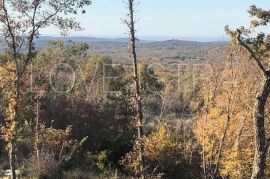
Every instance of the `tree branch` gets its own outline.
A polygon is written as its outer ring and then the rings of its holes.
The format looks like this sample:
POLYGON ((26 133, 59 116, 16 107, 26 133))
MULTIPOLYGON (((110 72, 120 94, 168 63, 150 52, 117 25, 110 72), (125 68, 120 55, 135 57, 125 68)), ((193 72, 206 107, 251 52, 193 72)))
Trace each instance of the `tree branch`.
POLYGON ((2 1, 3 5, 3 11, 4 9, 6 23, 5 23, 8 29, 8 33, 9 32, 12 39, 12 44, 11 44, 13 51, 14 54, 13 54, 15 62, 16 62, 16 67, 18 67, 17 55, 16 50, 16 42, 14 33, 13 33, 11 25, 9 20, 9 16, 7 10, 5 6, 5 0, 2 1))
POLYGON ((17 50, 17 53, 20 53, 20 51, 25 41, 25 39, 23 37, 22 40, 17 50))
POLYGON ((28 44, 29 44, 28 47, 28 51, 26 59, 24 65, 23 65, 21 73, 23 74, 25 71, 27 66, 31 60, 32 56, 32 53, 33 43, 32 43, 34 39, 35 35, 39 29, 40 28, 45 24, 60 11, 60 8, 56 9, 56 11, 47 17, 41 22, 39 22, 35 23, 35 18, 36 12, 38 5, 36 5, 35 8, 34 13, 32 19, 32 27, 33 27, 28 44), (39 24, 38 26, 35 24, 39 24))
POLYGON ((131 26, 129 22, 127 22, 129 21, 125 19, 123 20, 126 25, 127 25, 130 30, 131 28, 131 26))
POLYGON ((248 44, 244 42, 241 38, 241 34, 242 34, 240 30, 238 28, 237 31, 237 40, 243 48, 244 47, 247 51, 248 49, 248 51, 253 59, 254 59, 259 67, 262 71, 265 77, 268 77, 269 76, 263 65, 260 60, 261 60, 255 53, 248 44))

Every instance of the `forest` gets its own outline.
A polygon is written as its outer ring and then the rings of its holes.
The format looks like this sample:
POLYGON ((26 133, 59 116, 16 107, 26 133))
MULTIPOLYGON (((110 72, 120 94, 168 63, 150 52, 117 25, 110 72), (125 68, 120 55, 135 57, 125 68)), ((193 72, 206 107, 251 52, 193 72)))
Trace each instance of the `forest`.
POLYGON ((201 42, 173 40, 163 41, 138 41, 136 32, 136 8, 144 5, 138 4, 138 0, 124 0, 127 15, 122 20, 127 29, 127 39, 119 39, 112 41, 106 39, 90 41, 85 38, 68 38, 68 31, 73 30, 83 30, 76 16, 86 13, 85 8, 92 5, 91 0, 1 0, 0 9, 1 42, 0 61, 0 178, 67 179, 123 179, 128 178, 153 179, 270 179, 270 98, 270 70, 269 66, 270 48, 270 36, 267 31, 270 20, 270 11, 253 5, 247 11, 251 18, 249 27, 232 28, 228 26, 223 27, 231 41, 211 42, 201 42), (66 39, 43 37, 40 31, 53 25, 57 27, 66 39))

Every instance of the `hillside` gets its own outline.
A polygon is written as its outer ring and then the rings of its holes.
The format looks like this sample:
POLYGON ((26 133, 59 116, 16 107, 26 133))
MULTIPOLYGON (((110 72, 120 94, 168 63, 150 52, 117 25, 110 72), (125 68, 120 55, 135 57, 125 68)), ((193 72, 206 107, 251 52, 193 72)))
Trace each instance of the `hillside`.
MULTIPOLYGON (((207 58, 214 59, 219 57, 219 55, 227 42, 200 42, 192 41, 176 40, 156 41, 152 41, 140 40, 138 44, 138 55, 141 60, 146 60, 163 61, 171 63, 187 60, 202 60, 207 58)), ((128 63, 127 55, 128 39, 123 38, 111 39, 106 38, 84 37, 70 37, 66 38, 56 37, 43 36, 37 40, 36 44, 38 49, 42 49, 46 47, 47 42, 50 41, 62 40, 69 44, 80 42, 86 42, 89 46, 89 55, 94 54, 99 54, 111 57, 114 62, 121 63, 128 63)))
MULTIPOLYGON (((202 42, 182 40, 175 40, 158 41, 140 40, 138 44, 138 56, 140 60, 147 61, 151 60, 156 61, 163 61, 167 63, 176 63, 180 61, 189 60, 193 60, 214 59, 219 58, 221 52, 224 47, 227 43, 223 41, 211 42, 202 42)), ((89 44, 89 55, 94 54, 98 54, 108 56, 112 58, 114 62, 121 63, 129 63, 128 60, 127 47, 128 49, 128 39, 124 38, 117 38, 113 39, 107 38, 85 37, 63 37, 41 36, 35 43, 38 50, 44 49, 49 41, 64 41, 68 44, 83 42, 89 44)), ((7 48, 3 45, 0 49, 2 51, 7 48)))

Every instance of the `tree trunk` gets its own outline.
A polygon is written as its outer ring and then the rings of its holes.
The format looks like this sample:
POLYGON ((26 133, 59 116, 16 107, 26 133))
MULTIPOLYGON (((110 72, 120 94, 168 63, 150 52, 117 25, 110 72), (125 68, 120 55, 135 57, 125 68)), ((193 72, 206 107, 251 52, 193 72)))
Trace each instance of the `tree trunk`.
POLYGON ((9 160, 11 173, 11 179, 16 179, 16 167, 15 162, 16 164, 15 156, 16 144, 17 136, 17 132, 18 126, 17 128, 19 117, 19 106, 18 106, 20 95, 20 80, 19 76, 20 76, 18 71, 18 67, 16 65, 16 77, 17 75, 15 82, 15 98, 16 104, 14 107, 14 121, 12 122, 16 123, 14 125, 14 129, 12 129, 13 136, 10 142, 9 156, 9 160))
POLYGON ((15 164, 15 153, 14 149, 15 151, 14 142, 12 141, 10 142, 9 157, 9 161, 11 173, 11 179, 16 179, 15 164))
POLYGON ((36 153, 37 163, 38 173, 40 173, 40 163, 39 148, 39 123, 40 107, 40 98, 38 95, 37 99, 36 110, 36 124, 35 139, 35 145, 36 153))
POLYGON ((254 118, 254 132, 255 148, 255 152, 253 164, 253 169, 251 179, 264 179, 265 177, 266 157, 266 143, 265 130, 264 126, 265 120, 264 116, 265 114, 265 107, 268 97, 270 93, 270 76, 268 76, 265 80, 261 89, 257 97, 257 100, 255 105, 254 118))
POLYGON ((230 124, 231 118, 229 113, 228 111, 227 118, 223 131, 220 141, 220 142, 217 155, 216 159, 215 163, 216 162, 214 170, 212 176, 213 174, 213 178, 218 178, 219 176, 219 171, 220 161, 222 153, 222 151, 224 144, 225 140, 230 124))
POLYGON ((142 138, 144 134, 143 131, 143 119, 142 104, 141 99, 140 88, 138 70, 138 66, 136 50, 136 39, 135 35, 134 18, 134 0, 128 0, 129 6, 129 22, 128 24, 130 32, 130 56, 133 62, 133 67, 134 73, 133 75, 135 87, 135 93, 136 111, 137 131, 137 141, 139 145, 139 152, 138 150, 139 156, 138 156, 140 171, 140 179, 144 179, 144 168, 143 149, 144 151, 143 142, 143 138, 142 138))

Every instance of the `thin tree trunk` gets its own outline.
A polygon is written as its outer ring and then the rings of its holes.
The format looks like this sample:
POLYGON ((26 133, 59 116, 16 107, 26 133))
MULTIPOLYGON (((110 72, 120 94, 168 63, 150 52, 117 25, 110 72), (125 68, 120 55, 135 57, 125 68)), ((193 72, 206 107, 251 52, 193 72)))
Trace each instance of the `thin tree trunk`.
MULTIPOLYGON (((216 159, 215 163, 216 162, 213 174, 213 177, 216 178, 219 176, 220 164, 220 162, 224 146, 226 138, 227 133, 230 126, 231 119, 231 115, 233 112, 234 101, 233 99, 234 83, 231 84, 230 92, 228 100, 227 113, 226 111, 227 115, 226 122, 222 133, 218 150, 216 159)), ((234 72, 234 68, 232 58, 230 61, 230 65, 231 79, 233 83, 236 79, 235 78, 234 72)))
POLYGON ((205 150, 205 125, 206 121, 205 123, 205 118, 203 118, 203 140, 202 144, 203 142, 202 149, 202 163, 203 167, 204 179, 207 179, 206 163, 205 150))
POLYGON ((10 142, 9 157, 9 161, 11 173, 11 179, 16 179, 16 174, 15 169, 16 171, 15 166, 15 145, 14 147, 15 142, 13 141, 10 142))
POLYGON ((265 117, 265 107, 268 97, 270 93, 270 77, 268 76, 264 82, 262 88, 257 97, 254 114, 254 132, 255 148, 255 152, 253 164, 253 169, 251 179, 264 179, 265 177, 266 157, 266 143, 265 130, 264 126, 265 120, 264 115, 265 117))
POLYGON ((246 117, 244 117, 242 124, 239 130, 237 136, 236 134, 236 138, 234 144, 236 147, 238 151, 240 143, 240 142, 244 128, 244 127, 246 123, 246 117))
POLYGON ((36 124, 35 139, 35 146, 36 152, 37 162, 38 172, 39 174, 40 167, 40 163, 39 148, 39 144, 38 146, 39 142, 39 124, 40 108, 40 98, 38 95, 37 99, 36 110, 36 124))
POLYGON ((143 127, 143 119, 142 104, 141 100, 140 87, 138 73, 138 66, 136 50, 136 39, 135 35, 134 18, 134 0, 128 0, 129 10, 129 21, 128 25, 130 32, 130 48, 130 56, 133 62, 134 74, 133 73, 135 88, 135 94, 136 110, 137 130, 137 138, 139 146, 139 151, 138 161, 139 159, 140 178, 143 179, 144 177, 144 163, 143 152, 144 148, 143 143, 143 134, 144 136, 143 127))
POLYGON ((165 111, 166 105, 163 99, 161 97, 162 101, 161 112, 159 118, 161 120, 165 111))
POLYGON ((222 154, 222 150, 224 146, 225 139, 227 134, 227 130, 228 131, 231 119, 229 114, 228 113, 227 118, 224 129, 223 130, 222 136, 221 137, 219 146, 216 159, 215 163, 216 162, 213 174, 213 178, 219 177, 218 176, 219 169, 221 156, 222 154))
POLYGON ((16 146, 17 130, 18 126, 17 128, 19 117, 19 106, 18 106, 20 95, 20 81, 18 68, 16 65, 16 77, 17 75, 15 82, 15 98, 16 104, 14 107, 14 128, 12 132, 13 132, 13 136, 10 142, 9 156, 9 160, 11 173, 11 179, 16 179, 16 165, 15 154, 16 146))

